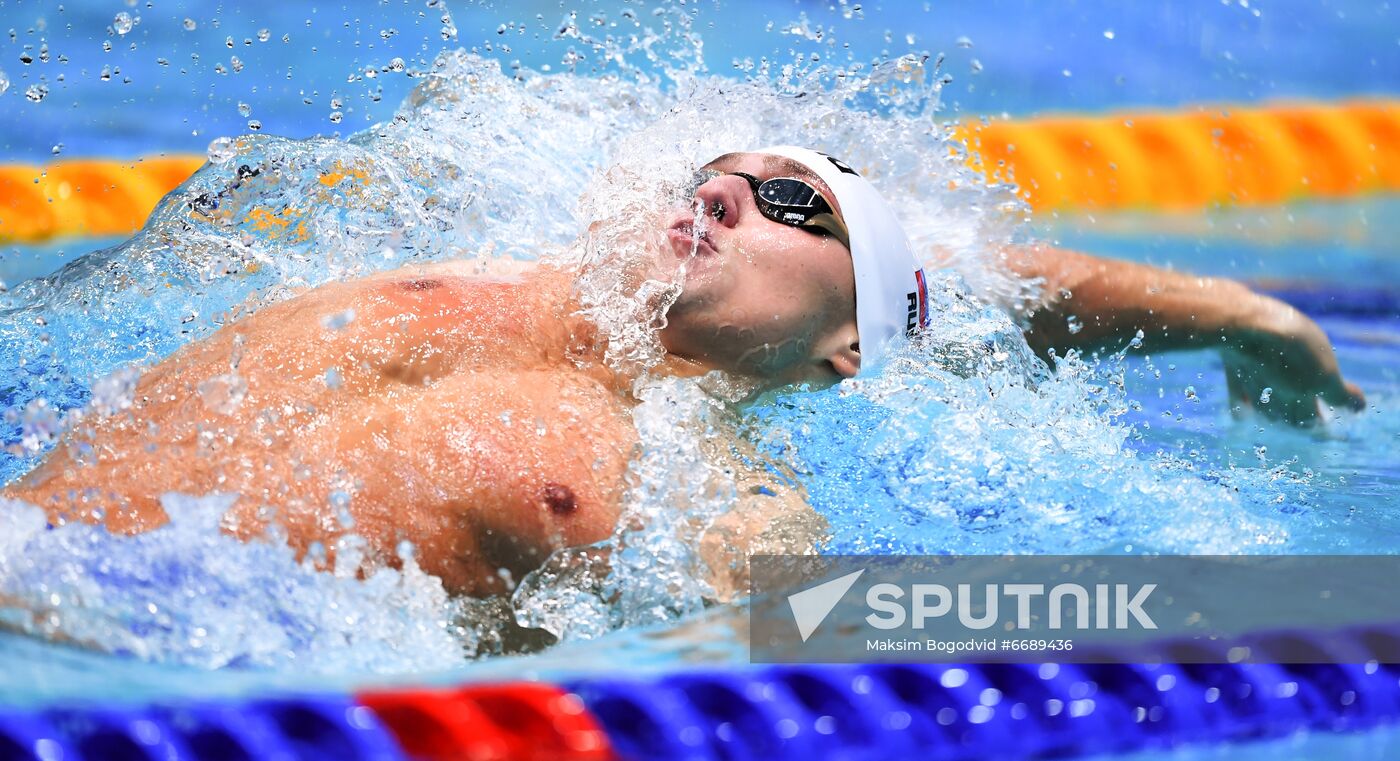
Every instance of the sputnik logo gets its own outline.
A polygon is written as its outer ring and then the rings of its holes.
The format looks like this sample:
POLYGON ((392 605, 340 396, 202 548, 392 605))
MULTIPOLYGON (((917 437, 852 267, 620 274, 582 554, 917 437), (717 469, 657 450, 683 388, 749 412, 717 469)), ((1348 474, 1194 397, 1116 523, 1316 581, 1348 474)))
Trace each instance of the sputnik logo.
POLYGON ((805 643, 864 572, 865 568, 788 596, 787 600, 796 622, 801 639, 805 643))

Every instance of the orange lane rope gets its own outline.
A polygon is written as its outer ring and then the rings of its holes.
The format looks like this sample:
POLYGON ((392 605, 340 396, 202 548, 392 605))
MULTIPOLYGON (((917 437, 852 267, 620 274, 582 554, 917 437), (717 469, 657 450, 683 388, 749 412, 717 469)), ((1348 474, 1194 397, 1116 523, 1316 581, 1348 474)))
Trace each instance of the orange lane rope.
MULTIPOLYGON (((968 163, 996 182, 1013 182, 1036 211, 1126 209, 1188 211, 1221 206, 1271 204, 1304 199, 1326 199, 1400 190, 1400 101, 1375 99, 1335 103, 1290 103, 1242 107, 1209 106, 1174 112, 1042 117, 1007 121, 970 121, 954 126, 954 136, 966 143, 968 163)), ((123 160, 65 160, 46 165, 0 165, 0 243, 35 243, 62 237, 123 235, 138 229, 159 200, 202 165, 204 157, 179 155, 123 160)))
POLYGON ((1272 204, 1305 199, 1332 199, 1400 190, 1400 101, 1367 100, 1330 104, 1289 103, 1247 107, 1202 107, 1191 111, 1035 118, 1031 120, 961 124, 953 132, 967 144, 969 164, 994 181, 1015 182, 1035 211, 1128 209, 1188 211, 1219 206, 1272 204))

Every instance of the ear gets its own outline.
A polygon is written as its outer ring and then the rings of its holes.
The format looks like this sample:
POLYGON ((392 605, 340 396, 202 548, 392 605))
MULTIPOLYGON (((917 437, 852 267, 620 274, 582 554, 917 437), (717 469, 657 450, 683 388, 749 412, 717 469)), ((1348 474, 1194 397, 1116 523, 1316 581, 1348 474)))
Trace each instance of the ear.
POLYGON ((855 377, 861 367, 861 356, 859 346, 858 334, 853 323, 841 327, 829 340, 826 349, 824 358, 836 372, 844 378, 850 378, 855 377))
POLYGON ((830 365, 844 378, 854 378, 860 369, 860 354, 857 343, 850 346, 829 358, 830 365))

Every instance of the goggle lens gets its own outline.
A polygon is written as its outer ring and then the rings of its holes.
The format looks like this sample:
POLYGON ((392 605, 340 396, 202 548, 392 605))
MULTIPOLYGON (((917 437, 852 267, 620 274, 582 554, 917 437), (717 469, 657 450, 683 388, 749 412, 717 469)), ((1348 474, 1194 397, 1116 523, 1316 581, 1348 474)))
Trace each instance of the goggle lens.
POLYGON ((701 169, 693 176, 690 191, 691 197, 697 192, 700 186, 717 177, 731 174, 744 178, 750 185, 759 209, 763 216, 778 223, 833 236, 849 249, 849 234, 844 224, 817 189, 805 181, 795 178, 776 178, 764 180, 743 172, 724 172, 708 169, 701 169))

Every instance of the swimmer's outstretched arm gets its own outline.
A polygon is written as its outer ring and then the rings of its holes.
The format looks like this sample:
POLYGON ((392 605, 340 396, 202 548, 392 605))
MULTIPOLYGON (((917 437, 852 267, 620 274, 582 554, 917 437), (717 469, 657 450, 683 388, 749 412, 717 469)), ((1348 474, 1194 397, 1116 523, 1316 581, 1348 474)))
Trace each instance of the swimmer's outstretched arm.
POLYGON ((1021 276, 1044 279, 1042 302, 1031 315, 1027 338, 1032 348, 1045 357, 1051 348, 1062 354, 1070 348, 1082 351, 1117 350, 1128 344, 1141 329, 1144 352, 1212 348, 1221 350, 1231 397, 1239 407, 1254 408, 1264 416, 1297 424, 1316 422, 1322 407, 1362 410, 1365 397, 1357 386, 1344 380, 1328 338, 1312 320, 1290 306, 1229 279, 1202 277, 1041 246, 1008 251, 1007 264, 1021 276), (1071 333, 1069 316, 1074 316, 1083 328, 1071 333), (1272 389, 1267 404, 1259 403, 1265 389, 1272 389))

